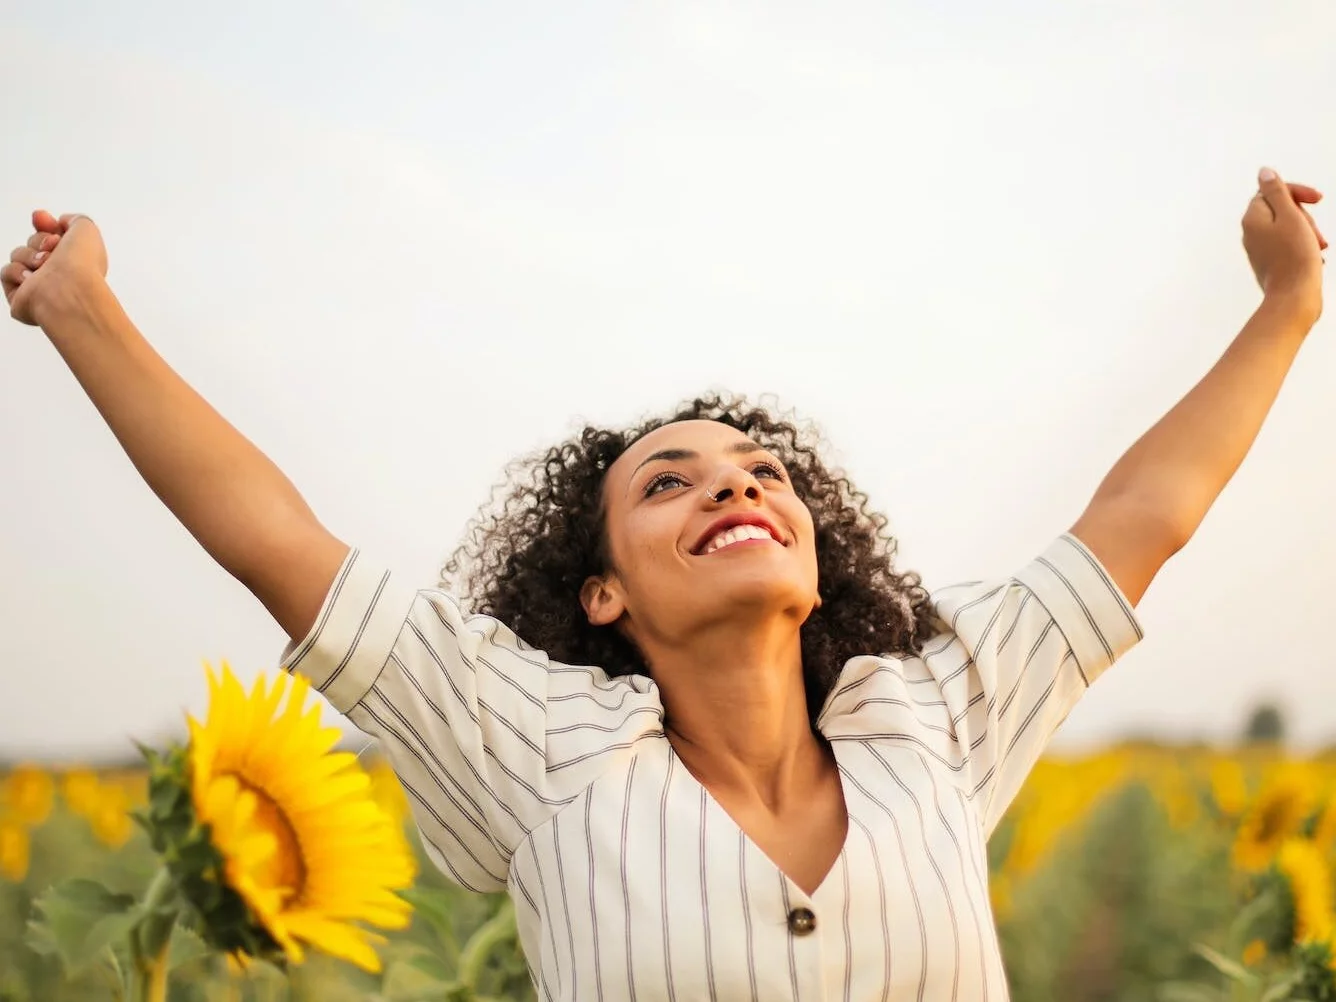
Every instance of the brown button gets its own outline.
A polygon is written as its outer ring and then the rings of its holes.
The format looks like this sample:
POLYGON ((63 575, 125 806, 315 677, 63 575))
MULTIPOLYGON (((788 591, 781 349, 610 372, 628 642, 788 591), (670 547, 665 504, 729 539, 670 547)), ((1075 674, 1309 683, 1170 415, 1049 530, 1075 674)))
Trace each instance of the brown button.
POLYGON ((799 907, 792 910, 787 917, 787 924, 792 934, 796 936, 806 936, 816 929, 816 916, 811 910, 805 907, 799 907))

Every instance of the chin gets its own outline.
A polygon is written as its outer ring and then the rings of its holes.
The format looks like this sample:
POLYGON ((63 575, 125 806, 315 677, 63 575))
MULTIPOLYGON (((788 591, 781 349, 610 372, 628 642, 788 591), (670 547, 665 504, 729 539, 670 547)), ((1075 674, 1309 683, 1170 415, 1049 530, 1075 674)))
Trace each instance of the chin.
POLYGON ((697 602, 704 597, 715 610, 726 609, 745 610, 752 614, 770 612, 776 615, 787 615, 801 609, 805 616, 816 602, 817 592, 813 584, 771 575, 749 574, 736 576, 731 580, 717 582, 714 587, 700 589, 696 594, 697 602))

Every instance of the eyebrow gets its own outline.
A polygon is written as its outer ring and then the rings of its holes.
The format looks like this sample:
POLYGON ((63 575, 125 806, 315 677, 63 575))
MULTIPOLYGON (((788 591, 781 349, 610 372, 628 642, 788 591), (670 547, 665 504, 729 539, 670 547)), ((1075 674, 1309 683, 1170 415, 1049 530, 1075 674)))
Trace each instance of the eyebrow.
MULTIPOLYGON (((632 474, 632 478, 643 466, 656 461, 678 461, 696 459, 701 455, 693 450, 683 449, 664 449, 653 453, 640 463, 632 474)), ((740 455, 768 451, 764 446, 749 440, 742 440, 734 443, 725 450, 729 455, 740 455)))

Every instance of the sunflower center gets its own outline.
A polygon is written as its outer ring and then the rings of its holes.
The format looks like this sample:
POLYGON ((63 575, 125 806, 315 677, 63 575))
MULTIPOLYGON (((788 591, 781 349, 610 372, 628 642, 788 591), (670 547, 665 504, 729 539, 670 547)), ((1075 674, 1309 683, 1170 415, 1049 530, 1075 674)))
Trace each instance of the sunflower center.
POLYGON ((1291 823, 1291 816, 1296 813, 1296 804, 1289 798, 1278 798, 1265 806, 1260 815, 1258 837, 1259 841, 1269 841, 1285 834, 1291 823))
POLYGON ((275 851, 253 869, 252 875, 261 886, 285 889, 285 903, 300 896, 306 880, 306 864, 294 826, 278 803, 261 788, 251 784, 241 775, 233 774, 240 785, 256 797, 256 806, 252 821, 256 828, 272 836, 275 841, 275 851))

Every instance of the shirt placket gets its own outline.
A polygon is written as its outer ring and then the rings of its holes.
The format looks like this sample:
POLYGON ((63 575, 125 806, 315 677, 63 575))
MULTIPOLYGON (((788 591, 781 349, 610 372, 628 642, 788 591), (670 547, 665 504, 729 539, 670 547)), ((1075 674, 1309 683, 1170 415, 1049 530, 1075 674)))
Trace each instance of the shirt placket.
POLYGON ((783 911, 781 918, 787 943, 787 961, 795 1002, 826 1002, 830 997, 826 990, 824 974, 824 941, 829 932, 830 916, 823 916, 812 898, 786 877, 781 876, 781 899, 783 911))

